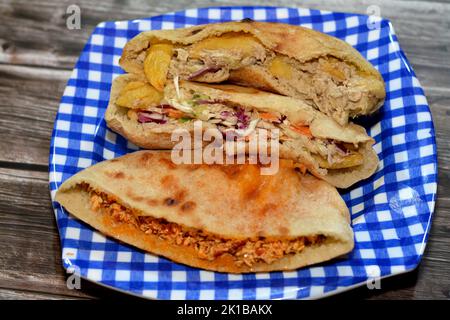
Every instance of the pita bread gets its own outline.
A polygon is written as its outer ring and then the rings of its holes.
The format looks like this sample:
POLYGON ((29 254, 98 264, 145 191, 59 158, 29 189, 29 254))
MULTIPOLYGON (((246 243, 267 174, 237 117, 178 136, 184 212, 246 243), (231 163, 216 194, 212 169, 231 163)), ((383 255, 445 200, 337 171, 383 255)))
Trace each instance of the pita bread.
MULTIPOLYGON (((357 145, 363 158, 363 164, 355 166, 348 170, 340 169, 331 169, 327 170, 320 167, 316 159, 312 157, 310 153, 295 145, 288 144, 280 144, 280 158, 285 159, 290 159, 305 166, 318 177, 325 179, 333 185, 340 188, 346 188, 359 181, 372 175, 377 168, 378 158, 372 147, 374 140, 368 135, 363 127, 350 123, 343 126, 310 106, 294 98, 279 95, 250 88, 231 85, 211 85, 184 81, 179 83, 180 89, 188 91, 193 90, 212 99, 244 108, 261 112, 278 112, 285 115, 291 123, 300 123, 308 125, 314 138, 325 140, 330 140, 357 145)), ((118 76, 113 82, 109 104, 105 114, 105 120, 110 128, 138 146, 147 149, 171 149, 179 142, 170 140, 172 133, 178 129, 187 129, 193 138, 194 122, 158 124, 153 123, 143 124, 127 116, 128 109, 117 105, 116 101, 122 89, 128 82, 142 80, 141 76, 132 74, 118 76)), ((172 98, 175 91, 173 84, 167 84, 165 100, 172 98)), ((215 124, 203 121, 203 129, 218 128, 215 124)))
POLYGON ((233 66, 226 66, 226 60, 235 55, 239 44, 231 43, 228 47, 217 44, 224 61, 212 56, 213 52, 206 47, 209 57, 203 58, 204 65, 219 66, 221 69, 215 71, 216 77, 210 73, 195 78, 196 81, 207 82, 220 82, 227 80, 246 86, 253 87, 301 99, 333 118, 341 124, 346 124, 349 118, 373 113, 383 105, 385 94, 384 82, 379 72, 352 47, 344 41, 310 29, 281 23, 273 23, 255 22, 247 19, 241 22, 232 22, 202 25, 183 29, 150 31, 142 32, 126 44, 119 64, 127 73, 143 74, 143 62, 148 48, 157 43, 172 43, 178 48, 189 50, 206 40, 228 35, 237 36, 241 35, 250 36, 257 40, 264 52, 256 50, 254 54, 237 64, 233 61, 233 66), (283 64, 276 73, 271 67, 275 57, 278 57, 277 64, 283 64), (287 74, 282 74, 287 67, 287 74), (332 84, 339 83, 339 88, 332 84))
POLYGON ((290 168, 282 167, 276 175, 260 176, 260 165, 173 165, 169 152, 139 151, 119 158, 99 163, 78 173, 63 183, 57 191, 56 200, 75 216, 105 234, 144 250, 190 266, 211 270, 236 273, 290 270, 331 259, 349 252, 353 247, 353 234, 350 226, 348 209, 336 190, 327 183, 309 175, 302 175, 290 168), (147 219, 163 222, 164 226, 175 225, 184 233, 176 233, 185 239, 187 234, 197 234, 195 242, 177 242, 159 229, 150 229, 146 223, 147 219), (213 256, 203 255, 201 242, 209 239, 217 241, 238 241, 239 247, 217 252, 213 256), (311 237, 293 253, 274 254, 270 260, 264 260, 272 254, 270 249, 274 242, 282 243, 306 238, 311 237), (242 262, 242 248, 258 240, 264 250, 248 252, 254 259, 247 263, 242 262), (106 195, 110 200, 98 201, 98 194, 106 195), (132 213, 130 217, 124 219, 123 209, 132 213))

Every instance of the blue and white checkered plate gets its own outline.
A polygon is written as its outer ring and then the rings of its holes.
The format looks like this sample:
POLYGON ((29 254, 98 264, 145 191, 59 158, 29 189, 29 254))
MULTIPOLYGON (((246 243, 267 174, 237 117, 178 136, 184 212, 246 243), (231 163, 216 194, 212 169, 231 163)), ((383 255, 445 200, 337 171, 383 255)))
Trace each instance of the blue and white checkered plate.
POLYGON ((181 28, 194 25, 250 18, 259 21, 275 21, 312 28, 342 39, 351 44, 381 72, 386 83, 387 94, 386 101, 380 112, 362 123, 376 142, 374 147, 380 159, 378 171, 369 179, 341 193, 351 212, 355 238, 355 249, 345 258, 295 271, 239 275, 211 272, 185 266, 144 252, 104 236, 70 215, 53 200, 53 205, 60 234, 64 267, 79 271, 83 278, 125 292, 150 298, 167 299, 264 299, 317 298, 333 294, 383 278, 413 270, 419 263, 425 247, 435 202, 437 182, 437 164, 435 134, 429 108, 423 91, 410 65, 400 47, 391 22, 384 19, 370 19, 366 16, 295 8, 257 7, 216 7, 187 10, 139 20, 100 23, 94 30, 73 71, 61 100, 52 136, 49 164, 50 187, 52 199, 61 183, 79 171, 100 161, 117 157, 138 149, 123 138, 109 130, 105 125, 104 113, 108 103, 112 79, 123 72, 119 66, 118 61, 125 43, 140 32, 148 30, 181 28))

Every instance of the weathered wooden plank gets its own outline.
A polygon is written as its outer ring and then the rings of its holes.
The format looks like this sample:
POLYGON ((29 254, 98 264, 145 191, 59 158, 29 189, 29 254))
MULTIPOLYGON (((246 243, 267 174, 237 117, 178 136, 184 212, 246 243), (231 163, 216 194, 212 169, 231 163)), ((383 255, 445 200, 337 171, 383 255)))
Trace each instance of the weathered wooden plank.
MULTIPOLYGON (((444 91, 448 92, 450 81, 450 67, 422 65, 417 63, 412 66, 418 78, 420 83, 424 89, 427 94, 427 89, 436 89, 440 91, 444 91)), ((443 96, 447 96, 449 94, 442 94, 443 96)))
MULTIPOLYGON (((68 30, 66 26, 66 7, 74 3, 67 1, 63 1, 56 3, 45 1, 5 1, 0 4, 0 13, 4 27, 0 29, 0 62, 6 63, 54 67, 71 69, 95 25, 103 20, 125 20, 151 16, 185 8, 202 7, 214 5, 254 5, 253 1, 191 1, 165 2, 151 1, 135 3, 131 2, 116 2, 99 4, 84 0, 76 2, 81 7, 82 25, 81 30, 68 30)), ((307 1, 276 1, 259 1, 260 5, 276 5, 352 12, 365 14, 370 6, 376 5, 381 9, 381 15, 391 19, 400 38, 402 44, 420 48, 417 52, 420 60, 437 65, 450 65, 449 61, 436 48, 444 48, 447 53, 450 42, 450 34, 447 32, 450 14, 450 4, 430 2, 432 3, 380 0, 351 3, 340 0, 327 1, 323 0, 312 3, 307 1)))
POLYGON ((402 49, 405 53, 408 59, 413 66, 418 65, 425 67, 429 66, 432 67, 443 67, 441 66, 449 67, 449 61, 446 57, 450 54, 450 42, 443 42, 432 39, 417 41, 413 38, 404 36, 403 34, 400 34, 399 39, 400 45, 402 49))
MULTIPOLYGON (((66 277, 60 257, 61 253, 59 239, 53 212, 51 206, 48 188, 48 175, 44 172, 35 172, 7 169, 0 169, 0 243, 2 243, 2 250, 0 250, 0 289, 7 290, 31 290, 38 292, 59 295, 79 297, 90 297, 96 294, 94 287, 93 294, 89 294, 89 288, 93 286, 87 282, 87 290, 69 290, 66 285, 66 277)), ((0 297, 4 293, 0 292, 0 297)))
POLYGON ((4 150, 0 155, 0 161, 37 164, 45 167, 48 162, 49 145, 54 121, 61 96, 71 72, 62 70, 28 67, 0 65, 0 110, 0 150, 4 150))
POLYGON ((34 299, 69 298, 121 297, 125 295, 82 279, 80 290, 68 289, 66 283, 66 272, 62 267, 60 241, 48 190, 48 175, 44 172, 38 172, 0 168, 0 242, 2 246, 0 252, 0 298, 30 298, 34 299))
POLYGON ((433 122, 435 127, 438 150, 438 160, 439 172, 442 176, 439 182, 441 186, 446 186, 446 188, 443 192, 442 196, 450 196, 450 130, 449 126, 450 118, 450 98, 446 96, 435 95, 431 96, 427 96, 433 116, 433 122))
POLYGON ((4 289, 24 289, 31 288, 45 292, 60 294, 70 291, 64 286, 64 272, 61 266, 59 240, 54 217, 49 198, 48 187, 48 178, 46 172, 34 172, 6 169, 0 169, 0 240, 2 247, 0 254, 0 287, 4 289))
POLYGON ((73 297, 61 295, 50 294, 46 294, 38 292, 33 292, 22 290, 18 290, 0 289, 0 299, 3 300, 60 300, 65 299, 63 300, 76 299, 73 297))

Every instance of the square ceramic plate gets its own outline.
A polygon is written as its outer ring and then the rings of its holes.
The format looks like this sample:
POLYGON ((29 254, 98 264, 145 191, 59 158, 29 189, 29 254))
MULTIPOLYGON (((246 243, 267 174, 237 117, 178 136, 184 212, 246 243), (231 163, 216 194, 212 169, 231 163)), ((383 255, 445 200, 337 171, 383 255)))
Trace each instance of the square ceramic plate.
POLYGON ((255 20, 280 22, 312 28, 343 39, 353 46, 381 72, 386 83, 387 94, 386 101, 380 112, 362 123, 376 142, 374 147, 381 161, 377 172, 370 178, 341 193, 351 212, 356 244, 352 253, 341 259, 291 272, 279 272, 239 275, 211 272, 188 267, 147 253, 105 237, 69 214, 53 201, 54 208, 61 239, 64 267, 78 267, 82 278, 125 292, 150 298, 167 299, 251 299, 316 298, 340 292, 366 283, 376 277, 387 277, 413 270, 419 263, 425 247, 436 196, 437 165, 435 135, 430 111, 423 91, 397 40, 392 24, 386 19, 368 19, 369 16, 294 8, 260 7, 216 7, 187 10, 144 19, 101 23, 95 28, 74 69, 63 94, 56 119, 51 142, 50 163, 50 187, 52 199, 61 183, 77 172, 100 161, 123 155, 138 148, 106 128, 104 114, 108 102, 112 79, 123 72, 119 66, 118 61, 125 43, 141 31, 180 28, 194 25, 250 18, 255 20))

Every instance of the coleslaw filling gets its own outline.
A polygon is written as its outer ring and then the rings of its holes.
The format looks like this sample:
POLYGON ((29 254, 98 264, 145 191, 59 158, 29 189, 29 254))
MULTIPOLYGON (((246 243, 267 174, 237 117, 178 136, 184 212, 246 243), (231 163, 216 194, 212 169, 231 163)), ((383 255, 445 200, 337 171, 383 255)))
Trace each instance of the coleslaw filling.
POLYGON ((307 150, 311 155, 311 160, 318 162, 318 167, 326 169, 339 169, 361 165, 363 160, 362 156, 358 151, 359 146, 332 140, 313 137, 308 125, 294 124, 289 121, 286 116, 278 112, 261 112, 257 110, 245 109, 239 106, 233 105, 225 101, 215 101, 208 96, 194 91, 181 90, 175 84, 176 98, 168 98, 167 102, 144 110, 134 109, 129 109, 127 117, 147 125, 171 124, 176 125, 196 120, 200 120, 212 124, 224 135, 231 134, 240 139, 244 139, 258 129, 266 130, 268 139, 272 138, 271 129, 279 129, 280 134, 277 138, 283 144, 290 148, 296 149, 300 148, 307 150))

